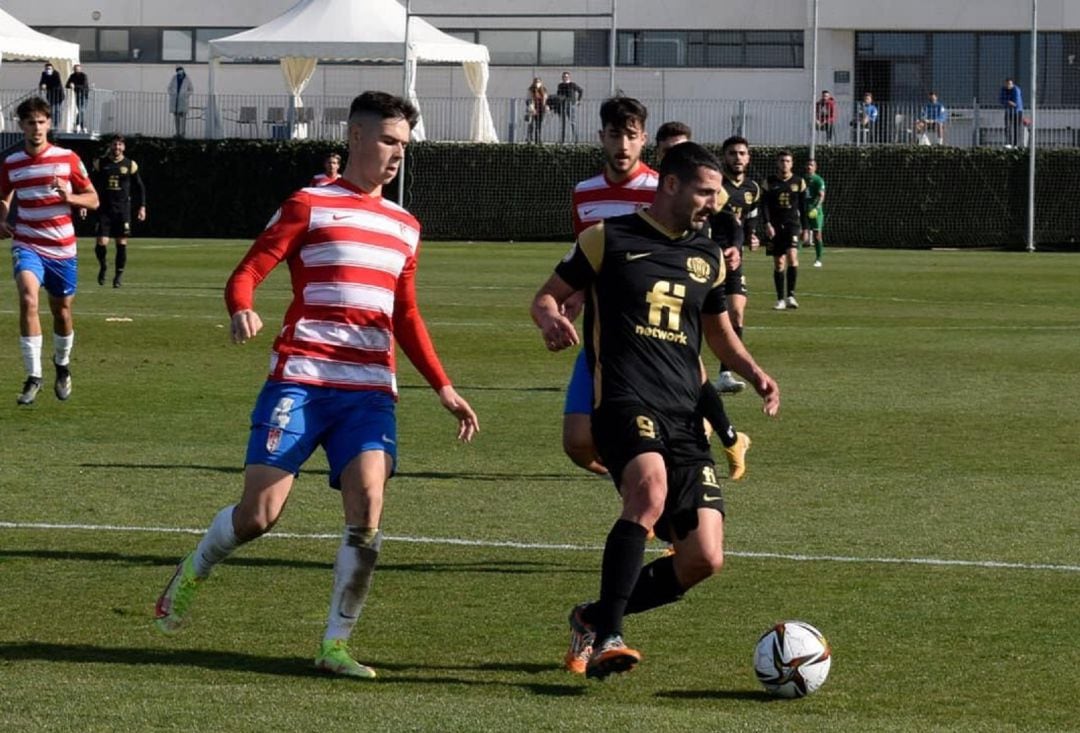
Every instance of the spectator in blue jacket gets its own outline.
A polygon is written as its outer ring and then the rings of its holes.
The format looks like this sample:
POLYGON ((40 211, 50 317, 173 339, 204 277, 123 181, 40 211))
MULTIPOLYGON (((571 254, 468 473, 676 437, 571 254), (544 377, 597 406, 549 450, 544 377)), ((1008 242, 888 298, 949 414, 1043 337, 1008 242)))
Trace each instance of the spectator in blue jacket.
POLYGON ((1005 142, 1007 147, 1014 147, 1018 145, 1019 135, 1023 114, 1023 100, 1021 88, 1014 83, 1013 79, 1007 77, 999 95, 999 101, 1004 110, 1005 142))
POLYGON ((926 132, 928 134, 932 133, 936 135, 938 145, 944 145, 945 127, 947 116, 947 112, 943 105, 939 101, 936 92, 931 91, 928 96, 928 103, 923 107, 921 118, 924 123, 926 132))
POLYGON ((859 104, 857 113, 858 117, 857 123, 858 139, 858 143, 877 142, 877 124, 879 116, 879 111, 877 105, 873 102, 873 98, 871 92, 866 92, 863 97, 863 101, 859 104))

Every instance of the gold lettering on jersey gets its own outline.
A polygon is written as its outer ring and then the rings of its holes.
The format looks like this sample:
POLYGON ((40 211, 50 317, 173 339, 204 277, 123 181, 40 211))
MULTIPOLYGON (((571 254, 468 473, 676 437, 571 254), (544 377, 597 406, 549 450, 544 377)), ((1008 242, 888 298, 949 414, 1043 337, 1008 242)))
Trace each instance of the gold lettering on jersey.
POLYGON ((785 191, 778 193, 778 205, 782 208, 791 208, 791 198, 789 193, 785 191))
POLYGON ((704 258, 698 257, 691 257, 687 259, 687 270, 692 280, 699 283, 705 283, 710 281, 711 277, 711 265, 704 258))
POLYGON ((702 485, 719 488, 719 485, 714 468, 711 466, 704 466, 702 469, 702 485))
POLYGON ((646 294, 646 299, 650 306, 648 316, 649 325, 655 327, 662 327, 665 311, 667 315, 667 330, 678 331, 680 327, 680 316, 682 304, 686 294, 686 285, 661 280, 656 282, 650 292, 646 294))
POLYGON ((655 424, 648 416, 636 416, 636 424, 639 432, 639 436, 648 439, 655 439, 656 437, 655 424))

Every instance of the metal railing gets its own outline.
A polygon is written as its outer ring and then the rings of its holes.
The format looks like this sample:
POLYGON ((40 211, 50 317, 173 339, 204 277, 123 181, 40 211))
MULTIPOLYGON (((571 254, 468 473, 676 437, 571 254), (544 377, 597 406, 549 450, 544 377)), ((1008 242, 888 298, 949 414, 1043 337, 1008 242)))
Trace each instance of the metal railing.
MULTIPOLYGON (((1004 145, 1007 140, 1004 111, 995 104, 981 106, 976 100, 964 106, 947 107, 945 124, 936 125, 924 119, 924 103, 879 103, 877 119, 870 126, 860 124, 861 105, 838 102, 830 133, 826 125, 814 125, 814 110, 809 101, 657 99, 642 98, 650 113, 649 131, 668 119, 687 122, 699 142, 718 143, 737 133, 760 145, 807 145, 813 131, 816 145, 939 144, 962 147, 1004 145)), ((199 140, 207 135, 209 117, 216 108, 218 136, 231 138, 343 140, 351 96, 305 95, 303 108, 292 108, 289 94, 269 95, 220 94, 212 101, 205 93, 190 96, 187 114, 179 122, 170 110, 170 96, 164 93, 133 92, 92 89, 85 106, 86 134, 101 136, 113 133, 162 137, 178 135, 199 140)), ((538 134, 541 143, 576 142, 592 145, 597 139, 601 99, 584 99, 564 116, 555 109, 546 110, 538 134)), ((420 100, 426 139, 438 141, 468 140, 474 107, 472 98, 426 98, 420 100)), ((1050 147, 1080 147, 1080 108, 1039 108, 1038 145, 1050 147)), ((526 100, 515 98, 488 98, 496 130, 503 142, 526 143, 534 139, 536 122, 526 119, 526 100)), ((39 92, 35 90, 0 90, 0 130, 17 131, 13 112, 20 101, 39 92)), ((69 90, 57 130, 74 133, 76 99, 69 90)), ((1030 128, 1021 122, 1017 145, 1026 146, 1030 128)))

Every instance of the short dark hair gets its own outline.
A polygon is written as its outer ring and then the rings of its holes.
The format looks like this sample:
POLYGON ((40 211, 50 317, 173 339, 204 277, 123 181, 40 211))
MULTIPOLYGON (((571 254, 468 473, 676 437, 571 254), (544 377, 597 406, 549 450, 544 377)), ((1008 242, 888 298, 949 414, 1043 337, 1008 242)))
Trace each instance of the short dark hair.
POLYGON ((355 97, 351 104, 349 114, 349 122, 355 122, 358 117, 366 114, 379 116, 382 120, 401 118, 408 122, 410 129, 414 128, 419 119, 419 112, 415 106, 401 97, 378 91, 366 91, 355 97))
POLYGON ((17 106, 16 113, 17 117, 21 121, 25 120, 36 114, 42 114, 51 120, 51 108, 50 104, 40 97, 35 96, 26 99, 17 106))
POLYGON ((729 147, 736 145, 744 145, 749 149, 749 142, 745 137, 738 135, 734 135, 724 140, 721 147, 722 151, 726 152, 729 147))
POLYGON ((110 139, 110 143, 117 142, 125 142, 125 137, 121 134, 114 134, 110 139))
POLYGON ((721 165, 718 159, 709 151, 699 144, 687 141, 679 144, 671 148, 664 157, 661 163, 659 173, 661 179, 669 175, 675 175, 680 181, 684 183, 694 180, 697 176, 698 168, 703 167, 721 172, 721 165))
POLYGON ((685 123, 678 121, 669 121, 662 124, 658 129, 655 136, 655 142, 658 144, 675 137, 684 136, 688 138, 692 136, 691 128, 685 123))
POLYGON ((630 97, 622 96, 617 96, 605 100, 600 107, 600 115, 603 128, 609 125, 617 129, 625 129, 631 120, 636 120, 643 129, 647 118, 647 108, 638 100, 630 97))
POLYGON ((794 157, 791 151, 786 149, 782 149, 777 152, 775 157, 778 159, 784 157, 790 157, 794 160, 794 157))
POLYGON ((327 154, 324 158, 324 162, 335 159, 340 163, 342 161, 342 157, 338 152, 334 152, 327 154))

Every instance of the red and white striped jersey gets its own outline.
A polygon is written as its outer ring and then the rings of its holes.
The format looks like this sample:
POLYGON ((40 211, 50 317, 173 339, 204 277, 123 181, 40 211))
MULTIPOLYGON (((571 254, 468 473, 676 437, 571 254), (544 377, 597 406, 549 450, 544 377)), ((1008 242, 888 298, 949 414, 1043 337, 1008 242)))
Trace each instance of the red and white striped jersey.
POLYGON ((631 213, 642 207, 652 203, 658 183, 658 173, 640 160, 628 177, 620 183, 611 182, 606 175, 606 171, 576 184, 572 196, 574 236, 576 237, 586 228, 604 219, 631 213))
POLYGON ((334 178, 330 178, 326 173, 319 173, 312 178, 308 185, 311 186, 320 186, 329 184, 337 180, 341 176, 335 176, 334 178))
POLYGON ((235 269, 226 286, 226 303, 230 314, 253 307, 255 287, 282 261, 288 262, 294 296, 273 346, 269 379, 357 390, 377 390, 397 394, 394 340, 435 390, 450 384, 432 344, 416 302, 415 281, 420 233, 419 222, 403 208, 378 196, 368 195, 342 178, 330 184, 301 189, 287 199, 235 269))
POLYGON ((76 238, 71 217, 71 207, 61 199, 55 185, 80 194, 92 185, 80 157, 73 151, 48 144, 39 154, 32 156, 24 149, 9 155, 0 166, 0 197, 6 198, 13 190, 18 207, 13 244, 31 249, 43 257, 55 259, 76 258, 76 238))

